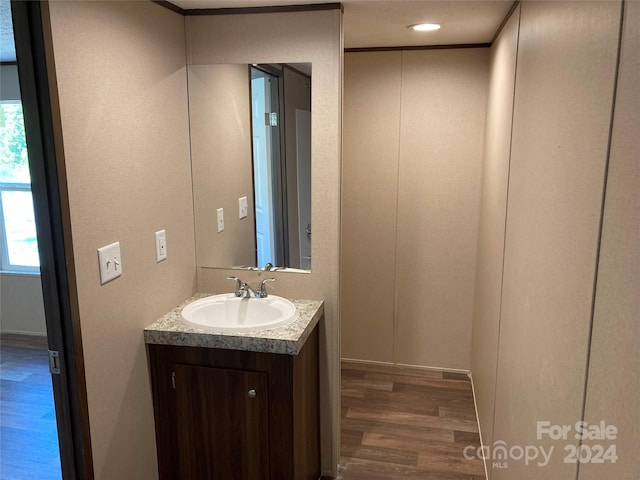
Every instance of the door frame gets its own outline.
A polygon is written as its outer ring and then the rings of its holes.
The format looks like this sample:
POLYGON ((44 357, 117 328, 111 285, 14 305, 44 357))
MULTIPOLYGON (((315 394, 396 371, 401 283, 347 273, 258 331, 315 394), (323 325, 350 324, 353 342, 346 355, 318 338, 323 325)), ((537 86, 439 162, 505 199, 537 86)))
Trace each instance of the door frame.
POLYGON ((53 56, 48 2, 11 1, 17 62, 25 123, 41 269, 41 279, 49 349, 59 352, 60 374, 52 374, 52 380, 62 472, 64 480, 90 480, 94 478, 86 387, 72 241, 61 126, 53 56))
MULTIPOLYGON (((271 181, 273 194, 274 233, 272 232, 274 242, 275 258, 272 262, 276 266, 289 267, 288 222, 286 168, 286 150, 284 94, 284 77, 283 70, 268 64, 249 64, 249 76, 250 98, 252 98, 252 71, 256 70, 272 77, 277 81, 277 89, 270 89, 272 112, 276 106, 278 117, 278 126, 272 134, 278 137, 271 145, 272 161, 271 181)), ((255 161, 252 134, 252 144, 251 148, 252 158, 252 178, 254 178, 254 207, 255 203, 255 161)), ((250 117, 253 121, 253 106, 251 103, 251 113, 250 117)), ((254 125, 252 121, 251 125, 252 133, 254 125)), ((262 266, 255 263, 258 267, 262 266)))

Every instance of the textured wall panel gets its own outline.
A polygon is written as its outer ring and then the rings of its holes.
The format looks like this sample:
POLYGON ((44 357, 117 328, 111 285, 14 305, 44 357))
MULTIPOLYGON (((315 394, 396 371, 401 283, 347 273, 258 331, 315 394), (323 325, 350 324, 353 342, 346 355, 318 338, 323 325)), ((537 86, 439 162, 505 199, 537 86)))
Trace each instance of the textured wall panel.
POLYGON ((488 101, 478 238, 471 365, 483 443, 492 444, 499 329, 506 209, 511 139, 511 133, 519 20, 519 6, 513 13, 492 48, 491 67, 488 101))
POLYGON ((84 357, 95 474, 97 480, 120 478, 152 479, 157 477, 153 408, 142 329, 194 293, 196 275, 187 107, 184 25, 182 16, 149 2, 60 2, 50 3, 52 35, 59 94, 84 357), (120 241, 123 275, 107 285, 100 286, 96 248, 120 241), (168 259, 156 264, 154 231, 166 228, 168 259))
POLYGON ((402 52, 376 52, 372 53, 348 53, 345 57, 344 152, 342 195, 342 273, 341 296, 342 358, 348 358, 389 362, 394 362, 393 350, 397 208, 397 186, 400 122, 401 72, 402 52))
POLYGON ((585 421, 596 425, 603 421, 618 428, 616 440, 599 440, 587 442, 589 446, 600 445, 606 448, 614 444, 619 458, 614 465, 608 462, 604 465, 590 463, 580 466, 579 480, 600 480, 605 472, 607 478, 631 479, 640 478, 640 462, 637 450, 640 443, 640 348, 640 323, 638 317, 640 306, 640 166, 638 155, 640 148, 640 55, 640 2, 626 2, 621 57, 605 203, 598 275, 586 404, 585 421))
POLYGON ((620 2, 523 2, 522 7, 516 81, 511 164, 509 186, 502 309, 498 364, 494 440, 503 440, 509 445, 555 447, 557 451, 547 468, 525 465, 524 461, 509 460, 508 469, 494 468, 492 479, 527 479, 564 480, 576 476, 576 464, 564 463, 563 445, 576 442, 572 437, 559 443, 547 437, 537 438, 536 425, 539 420, 569 426, 581 418, 601 204, 614 82, 620 10, 620 2))
POLYGON ((448 50, 407 51, 403 53, 401 120, 396 273, 397 311, 395 334, 396 362, 416 365, 468 369, 470 362, 475 267, 483 144, 486 111, 489 49, 459 49, 448 50))

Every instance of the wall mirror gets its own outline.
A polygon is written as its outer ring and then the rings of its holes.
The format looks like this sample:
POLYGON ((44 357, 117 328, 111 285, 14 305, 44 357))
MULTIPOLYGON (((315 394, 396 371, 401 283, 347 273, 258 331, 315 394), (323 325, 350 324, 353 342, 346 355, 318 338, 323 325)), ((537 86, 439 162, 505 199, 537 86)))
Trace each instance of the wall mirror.
POLYGON ((189 115, 191 145, 197 265, 201 267, 236 268, 264 268, 268 262, 277 268, 311 271, 311 63, 280 63, 275 64, 221 64, 188 66, 189 115))

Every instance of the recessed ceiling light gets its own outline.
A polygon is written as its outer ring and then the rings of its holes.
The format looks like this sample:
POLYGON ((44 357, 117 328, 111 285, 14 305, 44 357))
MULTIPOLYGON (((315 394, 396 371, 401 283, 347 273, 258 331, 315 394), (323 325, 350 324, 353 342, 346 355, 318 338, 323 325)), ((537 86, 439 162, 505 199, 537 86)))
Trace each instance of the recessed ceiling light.
POLYGON ((416 31, 435 31, 440 29, 441 25, 433 23, 422 23, 424 24, 419 24, 411 25, 407 28, 410 28, 416 31))

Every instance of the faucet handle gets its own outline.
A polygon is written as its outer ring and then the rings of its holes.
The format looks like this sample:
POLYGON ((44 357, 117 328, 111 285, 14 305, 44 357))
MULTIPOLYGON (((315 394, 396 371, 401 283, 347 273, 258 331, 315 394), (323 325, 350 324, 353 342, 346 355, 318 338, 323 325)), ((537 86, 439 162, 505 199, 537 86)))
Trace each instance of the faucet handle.
POLYGON ((263 280, 262 280, 259 286, 258 291, 256 295, 260 298, 264 298, 268 297, 268 293, 266 287, 266 282, 276 281, 276 278, 267 278, 263 280))
POLYGON ((226 279, 228 280, 232 280, 236 282, 235 292, 234 292, 236 297, 241 297, 243 293, 244 282, 237 277, 233 276, 227 276, 226 279))

